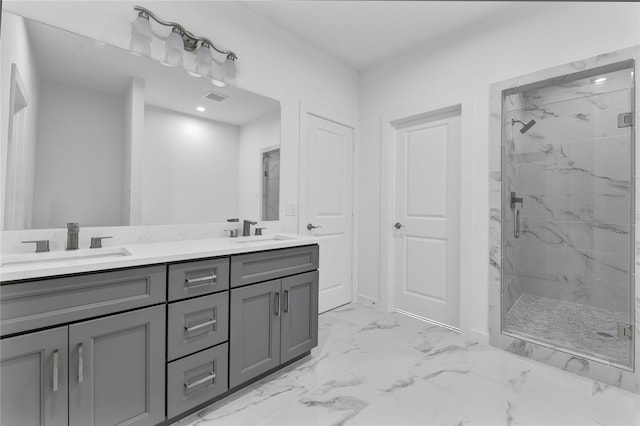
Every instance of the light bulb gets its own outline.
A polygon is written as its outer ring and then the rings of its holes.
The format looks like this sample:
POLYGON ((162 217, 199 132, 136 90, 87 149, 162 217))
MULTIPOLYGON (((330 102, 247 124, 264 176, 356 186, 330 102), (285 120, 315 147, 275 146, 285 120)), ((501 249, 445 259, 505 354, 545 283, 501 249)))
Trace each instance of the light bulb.
POLYGON ((166 51, 165 58, 163 64, 171 66, 183 66, 183 61, 184 43, 181 35, 179 30, 175 26, 171 34, 167 38, 165 47, 166 51))

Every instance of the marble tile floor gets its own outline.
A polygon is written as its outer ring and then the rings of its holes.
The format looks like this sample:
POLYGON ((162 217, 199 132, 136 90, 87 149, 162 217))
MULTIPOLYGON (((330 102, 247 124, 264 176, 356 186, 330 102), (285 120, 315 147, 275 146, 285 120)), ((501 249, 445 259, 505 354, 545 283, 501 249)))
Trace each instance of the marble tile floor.
POLYGON ((505 317, 505 329, 523 336, 530 336, 537 340, 566 348, 573 348, 580 352, 623 364, 628 364, 631 350, 631 340, 617 337, 617 323, 629 323, 628 314, 560 300, 542 297, 524 293, 516 301, 505 317))
POLYGON ((283 425, 336 425, 355 426, 378 425, 509 425, 560 425, 640 425, 640 396, 581 377, 481 344, 465 341, 457 333, 398 314, 379 312, 360 304, 352 304, 320 315, 319 344, 308 357, 175 424, 180 426, 283 425))

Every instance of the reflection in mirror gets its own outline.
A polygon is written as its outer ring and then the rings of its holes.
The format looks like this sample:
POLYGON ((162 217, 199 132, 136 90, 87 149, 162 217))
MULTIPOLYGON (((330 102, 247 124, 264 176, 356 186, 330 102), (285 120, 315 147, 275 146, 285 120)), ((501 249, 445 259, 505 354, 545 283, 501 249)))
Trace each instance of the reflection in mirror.
POLYGON ((157 225, 222 222, 231 216, 255 220, 279 220, 280 102, 233 87, 215 87, 209 79, 191 77, 182 69, 164 66, 153 59, 133 55, 121 49, 3 11, 0 38, 12 41, 12 47, 2 48, 2 152, 3 156, 2 223, 5 229, 58 228, 69 222, 78 222, 83 226, 157 225))
POLYGON ((262 216, 263 220, 278 220, 279 211, 279 192, 280 170, 280 149, 279 148, 269 148, 262 153, 262 176, 263 181, 262 188, 262 216))

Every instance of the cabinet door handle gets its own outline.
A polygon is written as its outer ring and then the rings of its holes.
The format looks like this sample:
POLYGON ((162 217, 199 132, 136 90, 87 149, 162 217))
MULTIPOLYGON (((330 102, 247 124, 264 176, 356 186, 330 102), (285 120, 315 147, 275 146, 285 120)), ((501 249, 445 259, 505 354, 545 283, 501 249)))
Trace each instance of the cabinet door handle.
POLYGON ((210 372, 209 375, 203 378, 189 384, 185 383, 184 385, 187 392, 191 390, 192 388, 207 382, 210 381, 213 383, 216 377, 216 375, 214 372, 210 372))
POLYGON ((83 382, 83 343, 79 343, 78 346, 78 382, 81 383, 83 382))
POLYGON ((285 290, 284 293, 284 306, 283 308, 284 312, 289 312, 289 290, 285 290))
POLYGON ((213 281, 215 283, 217 279, 217 274, 212 274, 214 275, 210 275, 197 278, 189 278, 185 279, 185 280, 187 287, 193 286, 194 284, 197 285, 200 283, 209 281, 213 281))
POLYGON ((53 371, 52 376, 53 388, 53 392, 57 392, 58 391, 59 383, 59 350, 57 349, 53 351, 53 371))
POLYGON ((207 321, 193 326, 189 327, 185 325, 185 330, 186 332, 190 332, 207 326, 214 324, 217 322, 216 319, 211 319, 207 321))
POLYGON ((280 315, 280 294, 281 293, 277 292, 275 294, 275 315, 278 316, 280 315))

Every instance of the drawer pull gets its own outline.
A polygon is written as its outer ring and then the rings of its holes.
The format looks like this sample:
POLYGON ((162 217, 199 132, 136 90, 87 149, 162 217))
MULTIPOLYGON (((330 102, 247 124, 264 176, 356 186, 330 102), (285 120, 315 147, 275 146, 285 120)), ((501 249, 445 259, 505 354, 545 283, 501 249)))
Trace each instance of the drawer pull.
POLYGON ((184 384, 186 391, 190 391, 191 389, 209 381, 213 383, 216 377, 216 373, 210 372, 211 373, 207 376, 201 379, 189 384, 186 383, 184 384))
POLYGON ((288 313, 289 311, 289 290, 285 290, 284 293, 284 309, 283 307, 284 312, 288 313))
POLYGON ((78 346, 78 382, 81 383, 83 382, 83 343, 79 343, 78 346))
POLYGON ((57 349, 53 351, 53 371, 52 376, 53 388, 53 392, 57 392, 58 391, 59 383, 59 350, 57 349))
POLYGON ((190 332, 207 326, 214 324, 217 322, 216 319, 211 319, 207 321, 193 326, 189 327, 185 325, 185 330, 186 332, 190 332))
POLYGON ((281 310, 280 303, 280 294, 281 293, 277 292, 275 294, 275 315, 278 316, 280 315, 280 308, 281 310))
POLYGON ((185 281, 187 287, 191 287, 199 285, 204 285, 199 283, 209 282, 207 281, 212 281, 215 283, 217 279, 217 274, 212 274, 214 275, 203 276, 205 277, 193 278, 186 278, 185 281))

